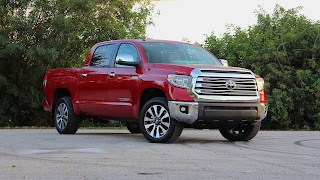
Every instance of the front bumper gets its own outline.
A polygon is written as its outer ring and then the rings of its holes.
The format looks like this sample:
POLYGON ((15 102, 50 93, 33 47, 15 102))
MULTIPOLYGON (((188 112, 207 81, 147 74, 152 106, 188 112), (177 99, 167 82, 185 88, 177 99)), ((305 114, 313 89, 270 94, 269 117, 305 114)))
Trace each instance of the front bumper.
POLYGON ((198 102, 193 102, 173 101, 169 101, 168 104, 171 117, 175 119, 180 122, 188 124, 192 124, 198 120, 202 120, 211 121, 209 120, 218 121, 224 120, 228 121, 233 120, 253 122, 253 121, 258 122, 263 120, 267 115, 267 103, 220 103, 198 102))

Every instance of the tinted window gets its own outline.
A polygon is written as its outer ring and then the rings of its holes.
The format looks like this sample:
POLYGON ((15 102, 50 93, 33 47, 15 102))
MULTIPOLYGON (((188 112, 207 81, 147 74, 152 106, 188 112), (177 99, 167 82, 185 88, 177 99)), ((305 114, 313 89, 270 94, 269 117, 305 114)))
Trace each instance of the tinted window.
MULTIPOLYGON (((124 55, 131 55, 133 57, 133 61, 135 62, 139 62, 140 61, 138 53, 134 45, 130 44, 121 44, 117 54, 116 60, 117 58, 118 60, 119 56, 124 55)), ((115 64, 115 67, 132 67, 134 66, 130 66, 115 64)))
POLYGON ((218 65, 222 66, 222 65, 218 59, 203 48, 198 46, 186 44, 176 43, 153 42, 142 42, 144 43, 140 43, 142 47, 148 62, 153 63, 159 63, 182 64, 191 64, 212 65, 218 65))
POLYGON ((108 45, 100 46, 96 49, 92 57, 90 64, 90 66, 99 67, 109 67, 109 64, 111 57, 112 52, 114 48, 114 44, 110 45, 108 45))

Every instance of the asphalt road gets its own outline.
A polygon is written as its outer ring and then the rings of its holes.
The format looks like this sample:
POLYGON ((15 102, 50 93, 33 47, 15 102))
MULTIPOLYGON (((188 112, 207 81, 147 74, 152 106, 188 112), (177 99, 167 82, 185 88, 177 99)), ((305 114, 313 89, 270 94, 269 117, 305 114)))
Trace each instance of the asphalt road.
POLYGON ((288 132, 272 131, 260 131, 255 139, 249 142, 230 142, 224 139, 218 131, 184 130, 177 142, 170 144, 154 144, 147 142, 141 134, 135 135, 130 133, 126 130, 87 130, 81 129, 74 135, 61 135, 52 129, 41 130, 31 129, 16 129, 14 130, 0 130, 0 179, 256 179, 320 179, 320 132, 292 131, 288 132))

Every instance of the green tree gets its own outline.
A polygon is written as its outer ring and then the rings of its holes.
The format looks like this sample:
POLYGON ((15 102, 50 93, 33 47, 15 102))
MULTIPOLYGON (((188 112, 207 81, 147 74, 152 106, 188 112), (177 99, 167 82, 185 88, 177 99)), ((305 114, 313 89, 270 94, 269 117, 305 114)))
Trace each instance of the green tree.
POLYGON ((204 46, 220 58, 228 59, 231 66, 238 66, 250 69, 265 79, 266 91, 269 107, 269 113, 267 118, 263 123, 263 128, 274 129, 291 129, 308 128, 320 130, 320 28, 320 21, 315 22, 307 18, 303 15, 299 14, 300 7, 287 10, 277 4, 272 15, 266 14, 263 10, 257 11, 257 23, 247 29, 243 29, 235 27, 221 38, 217 38, 213 33, 207 37, 204 46))
POLYGON ((42 106, 43 93, 42 86, 42 80, 47 69, 53 68, 74 67, 78 67, 82 65, 85 56, 92 45, 101 41, 106 41, 114 39, 137 38, 145 38, 145 34, 146 26, 152 23, 150 16, 153 8, 149 0, 67 0, 0 0, 0 93, 0 126, 40 125, 45 124, 44 119, 51 117, 47 114, 43 113, 42 106))

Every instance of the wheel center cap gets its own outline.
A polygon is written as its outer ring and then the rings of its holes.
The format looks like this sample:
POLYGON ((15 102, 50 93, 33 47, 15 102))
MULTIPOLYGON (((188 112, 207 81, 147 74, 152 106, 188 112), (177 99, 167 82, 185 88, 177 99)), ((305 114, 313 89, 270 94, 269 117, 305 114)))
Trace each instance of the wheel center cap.
POLYGON ((158 125, 161 123, 160 119, 158 118, 155 119, 155 124, 158 125))

